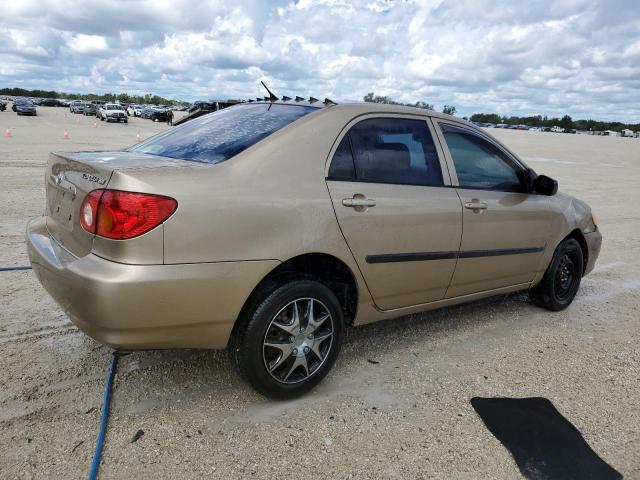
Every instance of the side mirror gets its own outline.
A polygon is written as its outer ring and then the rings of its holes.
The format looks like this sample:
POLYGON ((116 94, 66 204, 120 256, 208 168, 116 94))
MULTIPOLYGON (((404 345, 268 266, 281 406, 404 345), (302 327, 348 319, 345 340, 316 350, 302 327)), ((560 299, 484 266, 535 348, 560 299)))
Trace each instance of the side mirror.
POLYGON ((539 175, 532 181, 533 192, 545 195, 552 196, 556 194, 558 190, 558 182, 554 179, 544 175, 539 175))

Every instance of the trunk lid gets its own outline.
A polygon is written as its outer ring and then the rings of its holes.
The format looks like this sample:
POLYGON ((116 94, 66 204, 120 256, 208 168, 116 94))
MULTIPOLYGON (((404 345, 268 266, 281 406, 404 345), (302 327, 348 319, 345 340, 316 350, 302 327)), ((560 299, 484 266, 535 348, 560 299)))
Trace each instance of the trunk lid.
POLYGON ((94 236, 83 229, 80 223, 80 208, 87 194, 96 189, 107 188, 112 174, 115 170, 139 169, 172 166, 183 166, 186 162, 178 160, 133 152, 123 152, 103 152, 51 153, 45 175, 47 228, 50 235, 69 251, 78 257, 84 256, 91 252, 94 236))

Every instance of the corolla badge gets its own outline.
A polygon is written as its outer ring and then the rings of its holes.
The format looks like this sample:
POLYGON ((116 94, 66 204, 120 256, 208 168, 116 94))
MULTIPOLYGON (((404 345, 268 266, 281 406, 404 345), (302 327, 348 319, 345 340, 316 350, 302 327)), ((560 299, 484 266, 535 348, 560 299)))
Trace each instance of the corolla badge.
POLYGON ((66 179, 64 172, 60 172, 55 178, 54 176, 54 181, 56 185, 60 185, 62 181, 66 179))
POLYGON ((98 176, 85 173, 83 173, 82 176, 83 179, 103 185, 106 183, 106 180, 98 176))

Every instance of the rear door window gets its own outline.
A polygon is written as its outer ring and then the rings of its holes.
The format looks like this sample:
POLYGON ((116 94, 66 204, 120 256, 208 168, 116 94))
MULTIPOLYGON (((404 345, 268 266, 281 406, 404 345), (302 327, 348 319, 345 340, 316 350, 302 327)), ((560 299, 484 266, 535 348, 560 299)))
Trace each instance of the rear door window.
POLYGON ((233 157, 278 130, 300 118, 319 109, 309 106, 270 104, 249 104, 229 107, 189 121, 132 147, 128 150, 149 154, 213 164, 221 162, 233 157))
POLYGON ((443 186, 443 179, 436 149, 426 121, 400 118, 375 118, 362 121, 353 126, 343 139, 332 161, 329 172, 329 179, 341 180, 351 174, 351 179, 364 182, 432 186, 443 186))

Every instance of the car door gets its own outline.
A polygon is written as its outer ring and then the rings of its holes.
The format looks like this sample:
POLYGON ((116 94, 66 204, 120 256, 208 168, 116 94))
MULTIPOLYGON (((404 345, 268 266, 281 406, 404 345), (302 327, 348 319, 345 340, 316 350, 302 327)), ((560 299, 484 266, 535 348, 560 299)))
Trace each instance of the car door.
POLYGON ((478 131, 459 124, 437 121, 439 128, 438 135, 441 139, 454 184, 463 206, 463 232, 458 261, 446 298, 450 298, 505 287, 525 285, 533 279, 539 268, 543 250, 550 239, 550 228, 551 214, 548 197, 528 192, 524 179, 524 166, 512 155, 487 136, 478 131))
POLYGON ((430 121, 425 117, 413 117, 386 115, 360 117, 349 124, 337 140, 327 168, 327 184, 341 230, 378 308, 388 310, 436 301, 443 298, 452 277, 461 236, 462 208, 455 190, 450 187, 450 181, 440 148, 434 140, 430 121))

